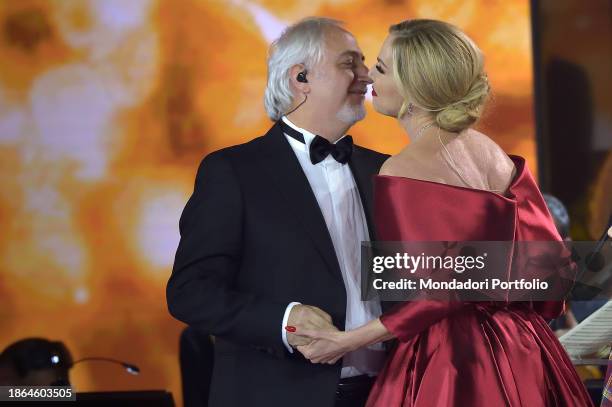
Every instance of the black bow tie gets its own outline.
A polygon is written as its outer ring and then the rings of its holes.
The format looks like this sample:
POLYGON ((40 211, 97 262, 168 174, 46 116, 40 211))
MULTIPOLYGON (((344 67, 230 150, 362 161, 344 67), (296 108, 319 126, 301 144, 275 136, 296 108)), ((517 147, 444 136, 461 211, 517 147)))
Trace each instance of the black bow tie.
MULTIPOLYGON (((310 149, 309 151, 310 159, 313 165, 323 161, 330 153, 334 159, 341 164, 345 164, 349 161, 353 148, 353 141, 351 136, 347 135, 334 144, 331 143, 326 139, 317 135, 310 144, 310 149)), ((303 134, 289 126, 281 120, 281 125, 283 132, 295 139, 305 144, 303 134)))

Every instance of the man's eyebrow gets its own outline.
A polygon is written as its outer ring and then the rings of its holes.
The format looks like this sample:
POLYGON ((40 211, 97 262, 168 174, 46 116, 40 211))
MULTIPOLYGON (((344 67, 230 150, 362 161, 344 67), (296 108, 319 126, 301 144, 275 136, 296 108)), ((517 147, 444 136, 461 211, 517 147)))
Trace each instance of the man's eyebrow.
POLYGON ((361 53, 357 51, 351 50, 346 50, 340 54, 339 59, 344 57, 347 56, 352 56, 357 58, 363 61, 365 60, 365 56, 361 53))
POLYGON ((377 61, 384 67, 388 69, 387 65, 378 57, 377 56, 377 61))

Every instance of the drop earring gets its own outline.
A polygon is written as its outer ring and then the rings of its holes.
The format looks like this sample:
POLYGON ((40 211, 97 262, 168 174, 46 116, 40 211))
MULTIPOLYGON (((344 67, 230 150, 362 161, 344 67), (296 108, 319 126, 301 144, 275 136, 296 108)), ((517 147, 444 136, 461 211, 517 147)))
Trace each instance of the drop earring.
POLYGON ((411 103, 409 103, 407 109, 406 113, 409 115, 412 115, 414 109, 414 105, 411 103))

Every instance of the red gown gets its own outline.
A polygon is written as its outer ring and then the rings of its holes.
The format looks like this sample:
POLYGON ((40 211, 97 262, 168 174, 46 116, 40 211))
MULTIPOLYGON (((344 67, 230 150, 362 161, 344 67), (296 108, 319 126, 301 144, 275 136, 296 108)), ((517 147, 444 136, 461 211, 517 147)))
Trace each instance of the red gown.
MULTIPOLYGON (((371 392, 366 407, 426 407, 449 406, 471 407, 526 406, 593 406, 591 401, 567 354, 546 322, 563 312, 564 302, 477 303, 425 301, 413 301, 400 304, 382 316, 381 321, 398 340, 371 392)), ((512 155, 518 173, 505 196, 490 192, 401 177, 377 176, 375 180, 375 220, 379 241, 483 241, 488 240, 519 241, 560 241, 559 237, 541 194, 523 159, 512 155)))

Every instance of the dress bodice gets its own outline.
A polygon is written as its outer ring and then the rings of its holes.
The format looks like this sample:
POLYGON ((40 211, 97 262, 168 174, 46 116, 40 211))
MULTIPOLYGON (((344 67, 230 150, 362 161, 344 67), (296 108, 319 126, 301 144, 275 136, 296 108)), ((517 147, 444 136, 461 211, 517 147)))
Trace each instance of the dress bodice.
POLYGON ((437 241, 444 240, 467 241, 559 241, 560 237, 536 183, 528 169, 523 158, 516 156, 510 156, 517 169, 515 177, 505 195, 492 192, 403 177, 378 175, 375 179, 375 221, 379 241, 437 241))

